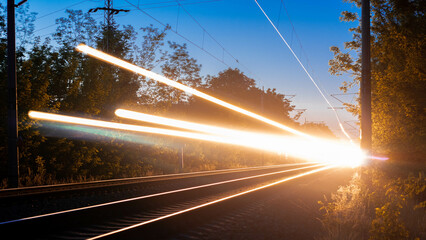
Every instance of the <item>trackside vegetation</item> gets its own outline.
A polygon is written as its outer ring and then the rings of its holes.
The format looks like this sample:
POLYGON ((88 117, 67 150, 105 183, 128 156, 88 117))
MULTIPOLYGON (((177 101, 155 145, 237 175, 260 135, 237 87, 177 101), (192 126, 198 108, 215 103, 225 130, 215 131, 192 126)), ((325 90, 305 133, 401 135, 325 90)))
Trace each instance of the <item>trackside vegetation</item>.
MULTIPOLYGON (((425 96, 426 88, 426 40, 425 2, 420 0, 371 0, 371 13, 372 99, 373 143, 373 154, 384 154, 390 157, 389 161, 380 163, 372 161, 370 165, 358 170, 349 185, 340 187, 337 192, 319 202, 323 216, 320 220, 324 227, 324 234, 318 239, 426 239, 426 178, 425 174, 426 164, 426 100, 425 96)), ((344 49, 335 46, 331 47, 334 57, 330 62, 330 72, 335 75, 350 74, 353 80, 344 82, 341 88, 344 92, 357 90, 360 80, 361 26, 349 29, 353 34, 353 40, 344 43, 344 49)), ((360 16, 355 12, 343 11, 341 21, 360 22, 360 16)), ((359 116, 359 103, 346 106, 354 115, 359 116)), ((361 5, 361 0, 346 0, 359 9, 361 5)))

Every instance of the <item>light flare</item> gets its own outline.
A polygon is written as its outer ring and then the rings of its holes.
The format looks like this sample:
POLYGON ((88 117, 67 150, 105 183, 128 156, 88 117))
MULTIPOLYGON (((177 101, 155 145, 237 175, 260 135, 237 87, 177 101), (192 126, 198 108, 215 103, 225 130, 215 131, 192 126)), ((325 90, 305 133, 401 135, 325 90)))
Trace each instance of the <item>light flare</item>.
POLYGON ((356 166, 362 163, 364 156, 363 152, 359 149, 355 148, 351 145, 324 140, 325 141, 312 141, 300 137, 250 133, 246 133, 243 135, 215 135, 181 131, 159 128, 147 127, 136 125, 118 123, 98 120, 47 113, 34 111, 30 111, 29 116, 35 119, 59 122, 63 123, 74 124, 120 130, 171 136, 235 145, 245 147, 277 153, 283 152, 295 157, 311 162, 325 163, 330 165, 347 166, 356 166))
POLYGON ((375 160, 386 161, 390 159, 388 157, 374 156, 370 156, 371 159, 375 160))
POLYGON ((313 140, 294 136, 275 135, 244 131, 239 131, 231 129, 179 120, 151 115, 149 114, 121 109, 117 109, 115 113, 117 116, 129 119, 157 124, 194 131, 206 133, 223 137, 235 139, 239 143, 245 146, 250 146, 254 148, 271 151, 277 153, 285 153, 291 156, 307 160, 343 166, 354 167, 361 165, 364 161, 366 157, 362 150, 352 144, 325 139, 317 138, 313 140))
POLYGON ((202 124, 186 121, 169 118, 157 116, 145 113, 138 112, 122 109, 117 109, 114 114, 119 117, 138 121, 151 123, 184 129, 192 131, 196 131, 215 135, 226 136, 231 137, 249 135, 253 136, 254 133, 246 132, 248 131, 243 131, 235 130, 227 128, 204 124, 202 124))
POLYGON ((162 135, 180 137, 200 140, 216 142, 222 143, 235 144, 234 141, 228 140, 222 137, 210 135, 173 130, 167 129, 148 127, 136 125, 118 123, 92 119, 77 117, 68 116, 57 114, 34 111, 30 111, 28 114, 30 118, 42 120, 73 124, 112 129, 119 130, 130 131, 142 133, 146 133, 162 135))

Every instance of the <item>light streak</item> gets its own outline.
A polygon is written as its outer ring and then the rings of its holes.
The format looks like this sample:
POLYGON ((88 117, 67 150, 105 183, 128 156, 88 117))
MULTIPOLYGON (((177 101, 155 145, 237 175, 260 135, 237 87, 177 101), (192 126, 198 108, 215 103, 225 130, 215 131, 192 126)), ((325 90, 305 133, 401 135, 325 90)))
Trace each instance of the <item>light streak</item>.
POLYGON ((88 239, 92 240, 97 239, 109 236, 122 232, 135 228, 145 225, 178 215, 208 206, 234 198, 250 193, 263 189, 285 182, 298 178, 322 171, 332 168, 331 166, 328 166, 313 170, 303 173, 282 179, 271 183, 235 194, 225 197, 212 201, 199 205, 192 207, 176 212, 159 217, 146 221, 136 224, 123 228, 104 234, 88 239))
MULTIPOLYGON (((0 222, 0 225, 3 225, 11 223, 18 222, 57 215, 62 214, 80 211, 90 209, 106 206, 128 202, 155 197, 176 193, 199 189, 214 186, 235 182, 246 180, 278 174, 283 173, 301 170, 318 167, 323 165, 311 165, 311 166, 295 168, 263 174, 246 177, 228 180, 207 184, 179 189, 163 192, 152 194, 121 200, 105 203, 88 206, 84 207, 61 211, 39 215, 30 217, 12 220, 4 222, 0 222)), ((200 173, 219 172, 228 170, 219 170, 215 171, 198 172, 200 173)), ((186 173, 184 174, 170 174, 170 176, 177 175, 184 175, 195 174, 193 173, 186 173)), ((153 176, 149 178, 162 177, 160 176, 153 176)), ((294 164, 295 165, 302 165, 304 163, 294 164)), ((289 164, 290 167, 292 164, 289 164)))
MULTIPOLYGON (((364 153, 357 147, 353 145, 349 152, 343 155, 341 150, 349 149, 346 147, 333 151, 333 148, 341 146, 327 144, 325 151, 318 148, 322 140, 309 135, 254 113, 209 95, 160 75, 137 66, 107 54, 83 44, 77 45, 77 50, 94 57, 117 66, 123 68, 181 90, 217 104, 245 115, 261 121, 312 141, 308 145, 315 149, 320 150, 320 152, 333 152, 332 157, 333 156, 332 160, 326 160, 327 156, 323 154, 319 157, 314 154, 319 153, 315 150, 313 154, 308 154, 311 159, 320 159, 321 162, 332 162, 335 164, 340 164, 338 159, 347 159, 348 157, 352 160, 344 162, 351 162, 349 166, 357 166, 362 163, 365 159, 364 153), (362 159, 355 159, 361 156, 362 156, 362 159), (337 151, 339 154, 335 154, 337 151)), ((248 140, 240 138, 237 142, 231 141, 232 144, 244 146, 249 146, 254 148, 277 152, 294 152, 294 150, 290 151, 282 151, 283 146, 281 142, 279 146, 271 149, 270 141, 265 141, 260 144, 256 144, 253 147, 253 143, 247 145, 248 140), (264 145, 261 147, 257 146, 259 145, 264 145), (239 142, 246 142, 243 144, 239 142)), ((286 141, 288 147, 293 145, 290 141, 286 141)), ((300 155, 305 159, 307 154, 305 153, 300 155)), ((222 140, 221 141, 229 144, 230 142, 222 140)), ((304 153, 307 149, 312 150, 306 146, 304 153)), ((260 143, 260 139, 256 142, 260 143)), ((297 149, 301 149, 299 145, 297 149)), ((301 153, 299 150, 297 153, 301 153)))
POLYGON ((289 132, 294 134, 300 136, 310 139, 314 139, 314 137, 267 118, 252 112, 229 103, 207 94, 167 78, 151 71, 142 68, 135 65, 114 57, 103 52, 95 49, 83 44, 79 44, 76 49, 79 51, 101 60, 131 71, 157 81, 186 92, 204 99, 217 104, 224 107, 240 113, 268 124, 289 132))
POLYGON ((157 116, 149 114, 138 112, 122 109, 117 109, 115 112, 116 116, 123 118, 162 125, 179 128, 211 134, 216 135, 227 136, 236 137, 234 136, 248 135, 253 136, 254 133, 250 133, 246 131, 241 131, 220 127, 209 125, 196 123, 180 120, 157 116))
POLYGON ((364 153, 357 147, 350 144, 334 141, 327 139, 322 139, 318 138, 314 140, 308 140, 304 138, 280 135, 264 134, 252 132, 242 131, 202 124, 162 117, 121 109, 117 109, 115 112, 117 116, 129 119, 163 125, 211 134, 228 138, 236 139, 239 144, 265 150, 272 151, 278 153, 285 153, 289 155, 310 161, 324 162, 330 164, 354 167, 362 164, 365 158, 364 153))
POLYGON ((305 67, 295 53, 291 47, 287 42, 275 25, 260 5, 257 0, 255 0, 255 1, 257 5, 270 23, 283 41, 289 49, 300 65, 302 67, 304 71, 315 86, 320 93, 321 95, 334 112, 334 113, 339 124, 339 126, 344 135, 352 142, 352 140, 348 133, 345 130, 337 113, 337 112, 319 87, 313 78, 309 73, 305 67))
POLYGON ((387 157, 374 156, 370 156, 371 159, 376 160, 378 160, 385 161, 390 159, 387 157))
POLYGON ((56 114, 39 112, 30 110, 29 115, 31 118, 50 121, 104 128, 162 135, 179 137, 234 145, 272 152, 276 153, 280 153, 284 152, 294 157, 302 159, 311 162, 320 162, 334 165, 355 167, 363 163, 365 156, 361 150, 351 145, 329 141, 313 141, 298 137, 260 134, 250 134, 230 136, 212 135, 166 129, 149 127, 111 122, 84 118, 74 117, 56 114))
POLYGON ((104 128, 111 129, 129 131, 144 133, 156 134, 163 135, 179 137, 201 140, 221 143, 225 143, 237 145, 244 146, 243 144, 239 144, 235 139, 229 139, 217 136, 188 132, 166 129, 149 127, 127 124, 118 123, 92 119, 76 117, 62 115, 35 111, 30 111, 28 115, 31 118, 35 119, 51 121, 64 123, 81 125, 104 128))

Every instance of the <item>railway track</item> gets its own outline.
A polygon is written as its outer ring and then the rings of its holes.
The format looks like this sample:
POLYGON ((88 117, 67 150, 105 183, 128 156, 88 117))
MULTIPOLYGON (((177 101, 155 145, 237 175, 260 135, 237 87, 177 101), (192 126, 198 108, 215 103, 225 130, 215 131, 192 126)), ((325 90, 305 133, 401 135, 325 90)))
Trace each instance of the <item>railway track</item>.
MULTIPOLYGON (((123 239, 130 239, 136 236, 143 236, 147 239, 158 238, 169 238, 177 234, 184 229, 182 222, 186 226, 193 226, 213 217, 223 209, 232 210, 241 199, 249 199, 256 189, 261 190, 285 181, 301 176, 307 172, 313 172, 321 170, 322 166, 310 164, 293 164, 270 167, 252 168, 239 170, 213 171, 204 173, 180 174, 150 178, 144 178, 136 184, 134 178, 129 184, 115 183, 110 186, 116 189, 131 186, 135 193, 133 196, 100 203, 95 201, 82 207, 74 208, 32 216, 10 219, 0 222, 1 233, 7 233, 15 239, 29 238, 34 239, 96 239, 100 238, 123 239), (161 230, 164 225, 172 226, 167 233, 161 230), (216 206, 222 206, 221 210, 217 210, 216 206)), ((41 192, 22 195, 18 194, 1 197, 0 201, 35 196, 49 196, 54 193, 59 195, 60 191, 43 191, 41 192)), ((65 192, 74 191, 94 191, 108 188, 105 183, 94 183, 100 184, 99 188, 94 187, 93 182, 91 187, 78 186, 79 190, 64 189, 65 192)), ((79 197, 66 199, 69 202, 78 201, 79 197)))

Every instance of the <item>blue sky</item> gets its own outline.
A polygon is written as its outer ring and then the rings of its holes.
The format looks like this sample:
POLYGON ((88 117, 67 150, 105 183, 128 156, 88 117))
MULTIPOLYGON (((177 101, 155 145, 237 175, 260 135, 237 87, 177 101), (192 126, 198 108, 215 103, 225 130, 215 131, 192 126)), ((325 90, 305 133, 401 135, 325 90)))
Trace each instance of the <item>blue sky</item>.
MULTIPOLYGON (((170 24, 178 32, 219 58, 224 60, 228 65, 241 69, 245 74, 255 79, 259 86, 267 88, 276 88, 278 92, 297 96, 291 99, 298 109, 307 109, 299 121, 325 121, 337 135, 341 136, 335 116, 288 49, 257 6, 254 0, 179 0, 184 8, 228 51, 239 60, 239 64, 227 54, 223 54, 223 49, 205 34, 203 43, 203 30, 172 0, 127 0, 132 4, 136 5, 162 22, 170 24)), ((288 13, 284 9, 281 4, 281 0, 259 0, 259 3, 278 27, 281 32, 305 65, 309 62, 309 71, 314 78, 327 93, 330 100, 334 106, 342 106, 339 102, 328 95, 340 92, 339 87, 345 78, 332 76, 328 72, 328 61, 333 57, 329 49, 332 45, 342 47, 344 42, 353 38, 347 28, 353 27, 355 23, 344 23, 339 21, 340 13, 345 10, 359 11, 351 5, 340 0, 319 1, 315 0, 283 0, 288 13), (303 47, 303 53, 289 22, 288 14, 303 47)), ((36 34, 43 36, 55 31, 55 26, 48 27, 55 23, 55 19, 65 15, 63 10, 44 17, 43 16, 74 4, 70 9, 79 9, 87 12, 90 8, 103 7, 103 0, 90 0, 86 1, 72 0, 53 1, 49 0, 27 0, 31 11, 38 12, 38 16, 42 18, 36 20, 36 34)), ((132 10, 128 13, 121 13, 114 18, 120 24, 131 24, 136 29, 151 24, 160 28, 162 26, 136 9, 124 0, 114 0, 114 7, 132 10)), ((228 67, 204 52, 188 43, 190 54, 202 64, 202 75, 214 75, 228 67)), ((342 110, 337 110, 342 121, 352 121, 356 119, 342 110)), ((169 40, 184 44, 186 41, 173 33, 169 33, 169 40)), ((103 22, 102 13, 96 13, 93 17, 103 22)), ((346 101, 352 101, 350 96, 341 98, 346 101)), ((349 129, 348 125, 344 126, 349 129)))

